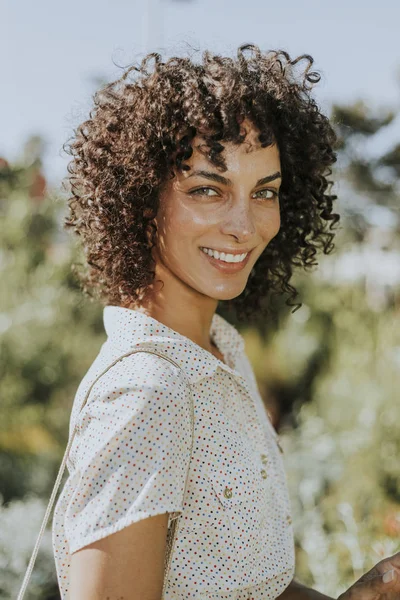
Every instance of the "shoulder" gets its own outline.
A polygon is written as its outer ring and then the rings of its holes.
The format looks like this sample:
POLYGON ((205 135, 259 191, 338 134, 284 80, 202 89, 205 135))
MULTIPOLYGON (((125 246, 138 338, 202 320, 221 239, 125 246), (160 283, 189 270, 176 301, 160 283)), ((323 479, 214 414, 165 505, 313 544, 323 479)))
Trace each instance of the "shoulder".
POLYGON ((110 346, 106 346, 102 351, 86 375, 84 384, 80 388, 76 396, 71 417, 70 433, 76 424, 81 433, 86 427, 106 418, 111 419, 115 416, 129 418, 135 412, 156 410, 161 412, 164 408, 175 413, 176 420, 182 413, 187 413, 191 398, 191 390, 190 383, 183 369, 173 361, 157 352, 128 350, 124 355, 110 346))
POLYGON ((139 437, 144 433, 147 437, 147 442, 157 435, 157 430, 162 431, 165 437, 174 437, 180 429, 186 436, 190 430, 191 408, 191 394, 186 377, 180 368, 157 354, 146 352, 135 352, 127 355, 115 357, 114 361, 110 360, 90 390, 86 401, 76 417, 77 437, 71 450, 73 463, 81 465, 89 460, 106 445, 114 444, 113 440, 124 440, 126 436, 132 437, 132 431, 139 437))
POLYGON ((107 364, 94 383, 91 396, 103 396, 105 392, 128 390, 148 390, 173 388, 177 390, 187 389, 189 383, 182 368, 166 355, 163 356, 148 349, 137 351, 130 351, 113 359, 109 354, 107 364))

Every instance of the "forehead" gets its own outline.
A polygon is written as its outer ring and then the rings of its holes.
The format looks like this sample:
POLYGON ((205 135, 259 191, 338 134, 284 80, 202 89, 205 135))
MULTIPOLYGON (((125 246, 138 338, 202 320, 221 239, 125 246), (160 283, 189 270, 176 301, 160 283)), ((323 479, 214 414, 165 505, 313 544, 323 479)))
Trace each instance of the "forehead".
MULTIPOLYGON (((221 154, 225 162, 226 167, 226 171, 237 172, 247 172, 280 170, 280 156, 278 147, 276 144, 263 148, 257 140, 249 141, 246 137, 246 140, 240 144, 221 141, 224 148, 221 154)), ((184 162, 191 168, 181 173, 184 178, 188 177, 194 169, 217 170, 222 173, 223 171, 216 167, 207 157, 204 153, 205 145, 205 140, 198 138, 193 140, 193 153, 191 157, 184 162)))
MULTIPOLYGON (((248 169, 250 165, 253 169, 265 166, 280 169, 280 160, 279 149, 276 143, 263 148, 258 138, 260 132, 247 118, 242 124, 246 131, 246 136, 243 142, 239 144, 229 141, 220 140, 224 148, 221 154, 226 164, 227 170, 248 169)), ((208 150, 207 143, 201 135, 196 135, 192 142, 193 154, 185 163, 192 169, 182 172, 182 176, 188 176, 195 165, 196 168, 215 167, 207 157, 208 150)))

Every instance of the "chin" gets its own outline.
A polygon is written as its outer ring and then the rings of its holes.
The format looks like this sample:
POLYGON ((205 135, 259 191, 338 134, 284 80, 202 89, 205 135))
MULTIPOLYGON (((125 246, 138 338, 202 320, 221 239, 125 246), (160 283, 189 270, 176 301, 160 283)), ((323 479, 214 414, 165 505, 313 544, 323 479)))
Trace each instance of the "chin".
POLYGON ((216 300, 222 301, 227 300, 231 300, 236 298, 242 294, 246 286, 241 287, 235 290, 223 290, 215 291, 213 294, 209 294, 216 300))

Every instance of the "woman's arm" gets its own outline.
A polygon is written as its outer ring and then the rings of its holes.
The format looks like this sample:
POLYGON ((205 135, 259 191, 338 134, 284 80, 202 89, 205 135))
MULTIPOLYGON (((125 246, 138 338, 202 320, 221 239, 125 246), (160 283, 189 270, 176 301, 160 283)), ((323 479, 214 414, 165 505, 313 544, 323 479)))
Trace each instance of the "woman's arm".
POLYGON ((327 596, 317 591, 307 587, 293 580, 285 590, 278 598, 280 600, 333 600, 332 597, 327 596))
POLYGON ((164 574, 164 559, 166 547, 168 512, 138 521, 111 535, 105 537, 79 550, 71 555, 70 589, 69 600, 159 600, 161 596, 164 574))

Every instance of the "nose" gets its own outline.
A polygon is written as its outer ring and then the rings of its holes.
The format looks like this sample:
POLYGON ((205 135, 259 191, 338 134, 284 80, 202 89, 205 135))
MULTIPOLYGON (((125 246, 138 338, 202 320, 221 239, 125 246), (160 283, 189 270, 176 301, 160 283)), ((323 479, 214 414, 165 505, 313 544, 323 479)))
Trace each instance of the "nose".
POLYGON ((221 233, 225 235, 232 235, 240 242, 244 243, 253 237, 256 231, 255 219, 248 203, 244 202, 231 203, 231 205, 221 223, 221 233))

